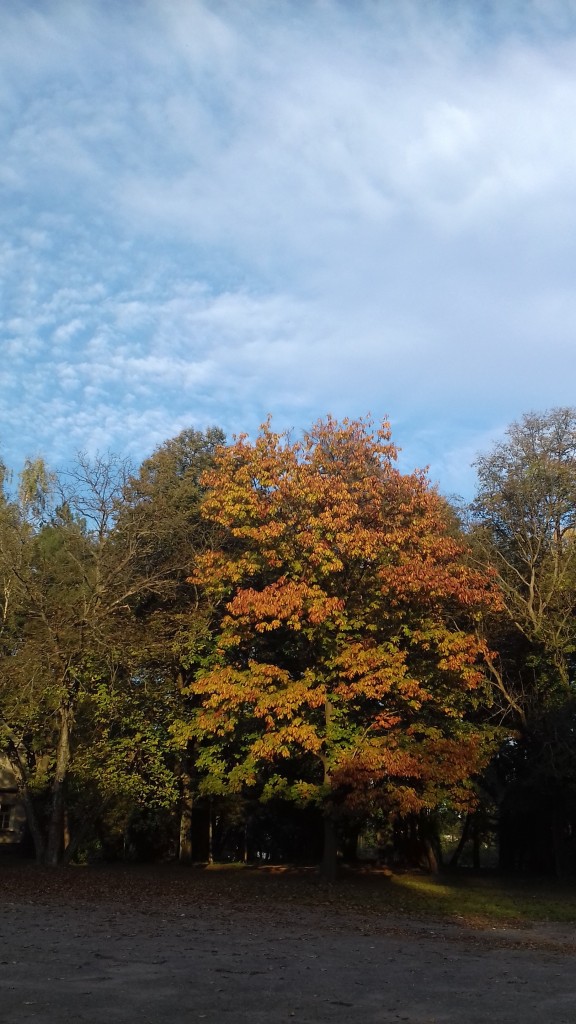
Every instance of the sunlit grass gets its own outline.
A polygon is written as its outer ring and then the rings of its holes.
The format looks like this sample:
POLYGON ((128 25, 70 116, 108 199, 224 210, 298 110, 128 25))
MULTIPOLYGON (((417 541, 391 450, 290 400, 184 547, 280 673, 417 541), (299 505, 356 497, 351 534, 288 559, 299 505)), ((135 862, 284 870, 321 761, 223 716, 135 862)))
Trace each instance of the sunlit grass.
POLYGON ((492 926, 508 924, 528 925, 536 922, 576 923, 576 884, 565 884, 549 880, 499 876, 495 873, 478 874, 466 872, 433 876, 417 873, 394 873, 388 870, 344 871, 336 884, 326 887, 320 885, 315 868, 304 869, 285 866, 270 866, 241 870, 246 865, 213 865, 209 872, 230 879, 239 896, 257 895, 258 899, 283 901, 289 899, 312 905, 321 904, 378 916, 395 915, 445 920, 475 925, 492 926))
POLYGON ((495 876, 456 875, 439 879, 418 875, 394 875, 390 880, 390 888, 395 892, 392 901, 404 912, 451 918, 455 920, 491 924, 517 922, 523 924, 534 922, 576 922, 576 887, 550 882, 506 879, 495 876))
POLYGON ((269 902, 295 901, 311 906, 318 905, 329 906, 335 910, 359 912, 371 916, 405 916, 432 920, 436 919, 486 927, 510 924, 525 926, 538 922, 565 923, 576 922, 576 886, 548 880, 505 877, 495 873, 477 874, 466 872, 433 876, 417 873, 394 873, 386 869, 375 869, 363 871, 344 871, 336 885, 322 886, 315 868, 304 869, 287 866, 269 866, 240 870, 244 865, 221 865, 210 870, 212 877, 227 878, 240 898, 269 902))

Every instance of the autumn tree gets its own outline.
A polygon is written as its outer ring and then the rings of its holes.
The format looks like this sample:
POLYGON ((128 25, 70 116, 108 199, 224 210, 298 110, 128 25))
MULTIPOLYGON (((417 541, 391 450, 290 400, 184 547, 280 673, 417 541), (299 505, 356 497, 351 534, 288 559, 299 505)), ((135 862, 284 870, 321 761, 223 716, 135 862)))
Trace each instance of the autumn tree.
POLYGON ((183 734, 205 737, 204 757, 213 785, 237 789, 258 787, 264 798, 276 795, 319 804, 325 823, 324 874, 334 876, 337 821, 345 813, 367 814, 377 805, 399 815, 432 807, 448 795, 467 803, 471 776, 487 758, 482 730, 467 721, 467 712, 483 695, 485 646, 473 628, 476 618, 497 602, 488 578, 468 566, 448 508, 421 472, 403 476, 395 466, 396 451, 387 422, 375 430, 369 421, 318 422, 301 440, 293 441, 264 424, 254 444, 245 436, 217 450, 215 465, 203 478, 209 490, 202 507, 204 517, 223 531, 223 545, 196 558, 192 581, 226 607, 213 664, 189 684, 203 704, 190 721, 181 724, 183 734))

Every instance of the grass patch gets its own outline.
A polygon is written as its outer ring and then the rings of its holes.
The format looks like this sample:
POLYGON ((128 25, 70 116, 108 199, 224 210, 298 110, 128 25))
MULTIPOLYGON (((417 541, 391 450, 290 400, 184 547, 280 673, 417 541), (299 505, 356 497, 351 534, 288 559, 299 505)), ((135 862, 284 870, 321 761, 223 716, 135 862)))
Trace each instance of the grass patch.
POLYGON ((576 887, 550 881, 517 879, 494 876, 453 875, 437 878, 407 874, 393 876, 390 881, 391 903, 397 904, 404 913, 448 918, 456 921, 489 925, 512 923, 523 924, 542 922, 568 923, 576 921, 576 887))
POLYGON ((466 872, 432 876, 416 873, 393 873, 387 870, 344 870, 338 882, 331 886, 322 885, 314 868, 306 869, 283 866, 269 866, 239 870, 237 866, 221 865, 214 875, 231 887, 237 899, 279 906, 288 902, 311 906, 322 906, 331 911, 359 913, 368 917, 404 916, 426 920, 441 920, 484 927, 494 927, 506 925, 528 926, 539 922, 562 923, 576 922, 576 886, 547 879, 530 879, 499 876, 495 873, 477 874, 466 872))
POLYGON ((202 871, 206 886, 214 892, 225 891, 237 901, 260 906, 281 906, 287 903, 325 907, 329 912, 358 913, 371 917, 404 916, 429 920, 442 920, 484 927, 507 925, 527 926, 539 922, 562 923, 576 922, 576 884, 559 883, 554 880, 518 878, 491 873, 479 874, 464 871, 436 876, 408 872, 395 874, 387 869, 343 870, 337 883, 328 886, 321 884, 315 867, 305 868, 284 865, 252 867, 239 864, 219 864, 202 871))

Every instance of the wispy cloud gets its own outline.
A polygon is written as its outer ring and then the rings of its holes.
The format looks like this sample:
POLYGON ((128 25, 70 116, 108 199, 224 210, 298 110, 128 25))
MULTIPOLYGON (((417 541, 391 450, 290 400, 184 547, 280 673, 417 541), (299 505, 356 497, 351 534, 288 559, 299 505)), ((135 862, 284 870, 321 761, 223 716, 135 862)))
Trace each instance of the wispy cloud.
POLYGON ((323 413, 391 415, 404 460, 427 464, 446 491, 471 490, 470 456, 522 410, 573 402, 576 310, 571 275, 576 253, 576 3, 566 0, 479 5, 474 0, 381 2, 241 3, 171 0, 111 5, 102 0, 18 4, 0 14, 0 81, 4 194, 0 272, 2 283, 0 447, 12 463, 40 448, 54 461, 65 461, 76 448, 114 447, 139 457, 187 424, 221 423, 228 431, 253 430, 270 410, 281 424, 302 427, 323 413))

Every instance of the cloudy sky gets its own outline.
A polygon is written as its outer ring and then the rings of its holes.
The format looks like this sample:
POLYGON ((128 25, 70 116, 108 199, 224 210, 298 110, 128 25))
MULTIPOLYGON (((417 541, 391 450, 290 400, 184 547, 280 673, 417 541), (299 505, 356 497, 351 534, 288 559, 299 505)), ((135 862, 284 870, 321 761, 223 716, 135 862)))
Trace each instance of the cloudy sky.
POLYGON ((114 0, 1 0, 0 5, 0 279, 0 454, 15 469, 26 456, 41 453, 55 466, 64 466, 77 451, 113 450, 138 460, 185 427, 222 426, 227 433, 254 432, 269 411, 278 427, 302 431, 321 415, 390 417, 404 468, 426 465, 444 493, 470 495, 475 477, 469 463, 523 413, 576 402, 576 0, 114 0))

